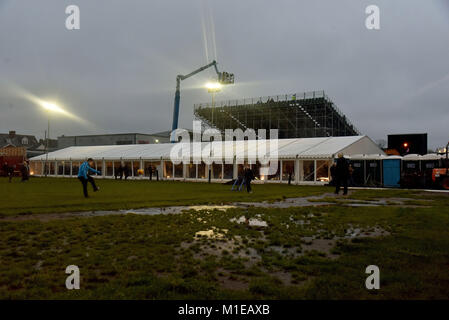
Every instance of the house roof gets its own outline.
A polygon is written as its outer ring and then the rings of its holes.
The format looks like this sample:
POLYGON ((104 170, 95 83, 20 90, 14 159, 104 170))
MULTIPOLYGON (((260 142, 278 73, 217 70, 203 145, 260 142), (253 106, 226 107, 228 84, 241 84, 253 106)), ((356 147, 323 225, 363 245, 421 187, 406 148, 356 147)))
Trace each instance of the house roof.
POLYGON ((9 145, 19 147, 25 147, 29 148, 37 144, 38 142, 35 136, 31 135, 25 135, 15 134, 12 136, 9 134, 0 134, 0 147, 5 147, 3 146, 9 145), (28 143, 22 143, 26 141, 28 143))

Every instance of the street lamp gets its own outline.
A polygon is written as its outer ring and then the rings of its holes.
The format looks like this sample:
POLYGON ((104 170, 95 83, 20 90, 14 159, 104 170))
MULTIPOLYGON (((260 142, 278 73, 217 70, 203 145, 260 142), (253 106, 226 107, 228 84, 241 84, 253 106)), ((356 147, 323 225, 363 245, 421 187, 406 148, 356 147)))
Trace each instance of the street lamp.
POLYGON ((59 106, 54 103, 43 101, 42 100, 39 104, 47 113, 48 126, 47 130, 46 145, 45 150, 46 148, 46 154, 45 167, 44 165, 45 171, 45 177, 47 176, 48 172, 48 155, 49 149, 50 129, 50 112, 60 113, 64 114, 68 114, 66 111, 59 106))
MULTIPOLYGON (((205 86, 207 89, 210 94, 211 92, 212 97, 211 114, 211 121, 213 125, 214 123, 214 115, 215 99, 215 95, 216 93, 221 91, 222 85, 218 82, 207 82, 205 86)), ((211 171, 212 164, 212 162, 209 166, 209 173, 208 182, 211 183, 211 177, 212 169, 211 171)), ((212 156, 212 143, 210 146, 210 159, 212 156)))
POLYGON ((216 93, 221 91, 222 85, 218 82, 207 82, 205 86, 207 89, 210 94, 211 92, 212 98, 212 109, 211 107, 212 113, 212 124, 214 119, 213 119, 215 103, 215 95, 216 93))

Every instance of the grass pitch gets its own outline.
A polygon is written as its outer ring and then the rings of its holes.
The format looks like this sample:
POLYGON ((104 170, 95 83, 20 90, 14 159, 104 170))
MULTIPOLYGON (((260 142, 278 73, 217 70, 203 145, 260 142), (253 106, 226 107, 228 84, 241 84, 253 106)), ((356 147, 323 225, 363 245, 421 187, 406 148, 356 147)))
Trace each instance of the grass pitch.
POLYGON ((246 201, 281 200, 286 197, 299 197, 309 195, 318 195, 324 192, 331 192, 332 188, 308 186, 299 188, 292 186, 275 184, 253 185, 253 193, 249 195, 246 191, 236 192, 230 192, 231 186, 217 183, 206 183, 163 181, 135 180, 119 180, 97 179, 96 183, 101 188, 99 192, 94 193, 90 185, 88 187, 90 198, 84 199, 81 184, 78 179, 56 178, 32 178, 29 182, 21 183, 18 177, 10 184, 6 178, 0 178, 0 193, 2 197, 0 204, 0 215, 23 215, 39 213, 51 213, 102 210, 137 209, 137 208, 205 204, 218 204, 239 201, 246 201))
MULTIPOLYGON (((408 206, 348 207, 339 201, 327 206, 276 209, 270 208, 189 211, 180 214, 145 216, 131 215, 60 219, 44 222, 37 220, 0 221, 0 298, 7 299, 248 299, 447 299, 449 295, 449 199, 447 194, 424 194, 420 192, 399 190, 383 191, 367 190, 354 192, 348 199, 355 202, 368 201, 378 198, 408 198, 408 206), (73 264, 79 266, 81 277, 81 290, 67 290, 65 268, 73 264), (380 269, 380 290, 367 290, 365 286, 367 265, 377 265, 380 269), (266 221, 267 228, 238 222, 241 217, 266 221), (195 237, 198 231, 211 231, 214 237, 195 237)), ((81 186, 76 179, 32 179, 28 184, 0 182, 1 193, 5 196, 0 209, 3 215, 38 214, 83 210, 131 208, 159 205, 179 205, 269 200, 321 194, 332 190, 328 188, 278 185, 255 185, 253 194, 229 192, 230 186, 216 184, 134 181, 98 181, 102 190, 87 200, 82 197, 81 186)))

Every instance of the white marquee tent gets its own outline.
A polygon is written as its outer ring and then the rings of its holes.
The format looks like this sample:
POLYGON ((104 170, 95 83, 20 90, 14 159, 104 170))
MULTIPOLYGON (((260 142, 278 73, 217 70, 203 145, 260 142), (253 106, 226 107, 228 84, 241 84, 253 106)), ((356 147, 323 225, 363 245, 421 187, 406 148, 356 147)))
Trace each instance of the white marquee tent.
POLYGON ((212 181, 225 181, 235 178, 242 172, 244 164, 250 164, 259 180, 278 182, 287 181, 290 176, 293 183, 319 183, 329 180, 329 167, 335 157, 340 152, 349 157, 356 154, 385 154, 368 136, 348 136, 346 137, 333 137, 263 140, 190 143, 125 145, 73 147, 66 148, 30 159, 32 173, 37 176, 44 175, 45 171, 51 176, 77 176, 79 165, 88 158, 94 159, 96 166, 102 173, 102 177, 107 178, 114 177, 120 165, 128 167, 131 178, 143 178, 148 175, 150 165, 158 171, 158 176, 162 179, 189 180, 207 180, 210 171, 212 181), (266 174, 261 174, 260 167, 266 165, 267 158, 271 160, 270 165, 276 170, 266 174), (142 175, 140 169, 144 169, 142 175))

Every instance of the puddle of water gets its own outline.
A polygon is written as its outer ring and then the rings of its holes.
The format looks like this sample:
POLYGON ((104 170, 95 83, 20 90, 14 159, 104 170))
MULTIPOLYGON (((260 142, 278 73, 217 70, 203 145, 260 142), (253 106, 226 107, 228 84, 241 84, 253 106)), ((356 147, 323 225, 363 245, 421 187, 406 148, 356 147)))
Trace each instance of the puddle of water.
MULTIPOLYGON (((237 206, 233 205, 203 205, 201 206, 190 206, 188 210, 193 210, 197 211, 206 210, 210 211, 215 210, 223 211, 224 212, 228 210, 229 209, 237 208, 237 206)), ((187 209, 182 209, 185 210, 187 209)))
POLYGON ((345 239, 346 238, 352 238, 357 237, 360 233, 360 228, 351 228, 346 231, 345 239))
POLYGON ((242 216, 237 219, 235 218, 230 219, 230 222, 235 222, 239 224, 245 223, 250 226, 255 227, 268 227, 268 226, 267 222, 259 219, 253 218, 248 219, 244 216, 242 216))
POLYGON ((345 206, 354 207, 377 207, 383 205, 381 204, 372 204, 356 203, 347 203, 349 204, 344 204, 345 206))
POLYGON ((356 238, 365 238, 378 237, 391 234, 389 232, 381 228, 377 227, 375 227, 371 230, 363 230, 360 228, 356 228, 350 227, 350 228, 346 230, 346 234, 343 238, 349 239, 356 238))
MULTIPOLYGON (((336 194, 326 193, 319 196, 314 196, 298 198, 290 198, 275 202, 239 202, 228 205, 202 205, 182 206, 160 207, 125 210, 112 210, 80 212, 74 212, 49 214, 29 215, 10 217, 2 217, 1 220, 6 221, 16 221, 36 219, 46 221, 55 219, 81 217, 90 217, 112 215, 122 215, 131 214, 146 215, 169 214, 178 214, 184 211, 193 210, 198 211, 203 210, 207 211, 218 210, 225 212, 230 209, 238 208, 245 209, 250 207, 273 208, 279 208, 304 207, 330 205, 336 205, 335 203, 329 202, 316 202, 316 200, 327 198, 336 197, 336 194)), ((403 205, 403 202, 414 199, 403 198, 381 198, 373 201, 355 202, 351 199, 347 199, 348 203, 343 200, 339 205, 355 207, 381 206, 384 205, 403 205)), ((268 227, 267 223, 259 219, 251 218, 248 222, 249 226, 264 227, 268 227)), ((309 224, 304 220, 295 223, 304 224, 309 224)), ((314 217, 312 215, 306 217, 314 217)))
POLYGON ((198 211, 205 210, 210 211, 215 210, 219 210, 225 212, 229 209, 236 208, 238 206, 228 205, 202 205, 200 206, 176 206, 168 207, 152 208, 132 209, 128 210, 108 211, 82 212, 81 212, 76 215, 81 216, 93 216, 116 215, 132 214, 145 215, 170 214, 178 214, 184 211, 193 210, 198 211))
POLYGON ((252 218, 250 219, 249 220, 249 226, 265 227, 269 227, 268 226, 267 222, 260 220, 252 218))

